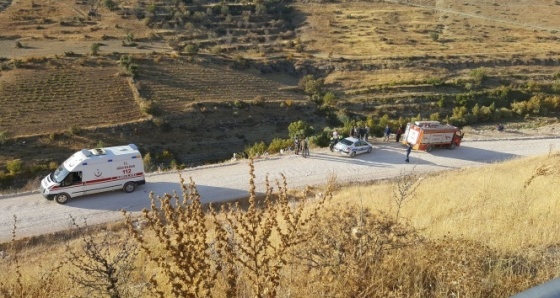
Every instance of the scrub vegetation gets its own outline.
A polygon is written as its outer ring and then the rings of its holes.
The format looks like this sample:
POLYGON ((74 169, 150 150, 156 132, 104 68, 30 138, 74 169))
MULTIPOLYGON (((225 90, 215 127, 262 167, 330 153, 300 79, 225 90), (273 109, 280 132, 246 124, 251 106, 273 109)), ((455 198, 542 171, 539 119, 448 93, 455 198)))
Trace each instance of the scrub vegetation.
MULTIPOLYGON (((221 205, 202 205, 194 181, 181 180, 182 192, 149 197, 153 205, 137 218, 124 213, 122 222, 99 226, 90 226, 74 222, 74 229, 54 235, 17 240, 1 245, 3 270, 0 274, 0 294, 10 297, 96 296, 103 297, 280 297, 350 296, 365 297, 507 297, 555 277, 560 267, 558 259, 558 230, 560 223, 554 211, 558 209, 558 196, 550 185, 555 185, 560 174, 560 154, 551 150, 550 155, 512 160, 502 163, 429 175, 417 175, 414 171, 404 172, 393 181, 375 182, 359 185, 340 185, 332 174, 323 186, 309 187, 302 191, 289 189, 285 181, 270 181, 264 190, 256 190, 254 183, 254 166, 250 163, 249 199, 221 205)), ((18 232, 15 218, 14 235, 18 232)))

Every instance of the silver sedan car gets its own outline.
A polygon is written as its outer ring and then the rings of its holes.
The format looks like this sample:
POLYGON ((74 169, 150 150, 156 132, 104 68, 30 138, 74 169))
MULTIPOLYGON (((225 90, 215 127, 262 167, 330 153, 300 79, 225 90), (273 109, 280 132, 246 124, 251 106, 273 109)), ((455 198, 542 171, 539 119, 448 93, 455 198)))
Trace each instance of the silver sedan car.
POLYGON ((348 137, 339 141, 334 147, 334 151, 354 157, 358 154, 365 153, 370 153, 374 147, 372 145, 364 140, 359 139, 352 137, 348 137))

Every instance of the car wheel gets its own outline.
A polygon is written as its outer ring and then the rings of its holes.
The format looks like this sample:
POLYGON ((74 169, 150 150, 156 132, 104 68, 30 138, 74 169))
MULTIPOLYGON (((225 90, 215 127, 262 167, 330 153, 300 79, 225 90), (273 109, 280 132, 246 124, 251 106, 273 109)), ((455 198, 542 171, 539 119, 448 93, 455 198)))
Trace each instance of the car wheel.
POLYGON ((65 193, 62 193, 55 195, 54 199, 57 203, 62 204, 64 204, 71 198, 70 195, 69 195, 65 193))
POLYGON ((130 193, 134 191, 136 187, 136 184, 133 182, 128 182, 124 184, 123 189, 126 193, 130 193))
POLYGON ((350 157, 355 157, 356 156, 356 152, 354 151, 353 150, 350 154, 350 157))
POLYGON ((371 153, 372 149, 372 147, 369 147, 367 151, 367 153, 371 153))
POLYGON ((433 148, 434 147, 430 145, 430 147, 429 145, 426 149, 426 152, 431 152, 433 148))

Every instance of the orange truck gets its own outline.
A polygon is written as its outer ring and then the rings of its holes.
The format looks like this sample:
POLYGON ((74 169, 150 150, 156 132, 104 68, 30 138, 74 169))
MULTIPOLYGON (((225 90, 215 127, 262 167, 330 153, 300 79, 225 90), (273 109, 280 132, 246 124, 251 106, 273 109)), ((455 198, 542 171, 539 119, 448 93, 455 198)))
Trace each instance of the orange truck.
POLYGON ((463 137, 463 134, 459 128, 448 124, 444 125, 437 121, 416 121, 413 123, 408 123, 405 131, 402 137, 402 144, 412 143, 412 149, 430 152, 434 147, 442 147, 450 149, 454 149, 459 146, 463 137))

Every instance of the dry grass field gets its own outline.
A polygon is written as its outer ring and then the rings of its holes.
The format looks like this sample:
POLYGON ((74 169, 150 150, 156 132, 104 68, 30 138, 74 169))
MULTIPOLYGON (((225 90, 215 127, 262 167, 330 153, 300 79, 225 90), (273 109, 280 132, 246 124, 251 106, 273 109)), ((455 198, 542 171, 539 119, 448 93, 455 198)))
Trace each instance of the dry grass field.
POLYGON ((190 293, 207 293, 203 285, 211 285, 211 297, 285 297, 284 293, 291 293, 289 297, 314 297, 329 294, 334 296, 401 297, 506 297, 556 277, 560 264, 558 257, 558 195, 550 185, 558 185, 560 154, 552 150, 549 155, 513 160, 503 163, 424 176, 407 171, 394 181, 378 182, 368 185, 338 185, 334 176, 326 183, 334 190, 333 197, 329 197, 329 188, 320 186, 309 188, 304 196, 295 191, 288 192, 291 199, 282 204, 283 194, 278 193, 280 200, 257 209, 246 204, 247 212, 240 210, 220 213, 215 218, 208 212, 201 214, 195 196, 185 196, 190 203, 183 210, 163 207, 146 213, 151 217, 164 211, 170 222, 145 220, 138 242, 124 232, 122 223, 86 230, 76 230, 61 234, 3 244, 2 267, 11 269, 0 272, 0 294, 40 297, 118 293, 119 297, 151 297, 148 284, 168 296, 190 293), (115 270, 115 286, 107 287, 106 275, 85 275, 85 269, 101 265, 95 256, 108 260, 115 270), (258 272, 278 279, 251 279, 258 272), (219 244, 226 239, 232 245, 230 250, 219 244), (306 206, 301 213, 292 199, 306 206), (192 248, 180 254, 182 244, 192 248), (124 258, 123 249, 135 253, 124 258), (293 233, 279 237, 289 227, 293 233), (90 281, 80 285, 76 283, 87 277, 90 281), (217 229, 217 221, 224 225, 225 230, 217 229), (183 279, 173 279, 173 274, 184 275, 183 279), (211 249, 200 247, 206 240, 211 249), (144 250, 137 247, 146 240, 144 250), (319 212, 314 218, 313 209, 318 208, 319 212), (228 267, 234 259, 237 267, 228 267), (165 233, 155 234, 159 229, 165 229, 165 233), (235 233, 227 234, 228 229, 235 229, 235 233), (321 201, 321 194, 326 195, 326 201, 321 201), (157 279, 149 281, 157 271, 157 279), (157 258, 166 254, 165 261, 157 258), (92 253, 91 247, 100 248, 92 253), (198 278, 199 283, 189 282, 198 278))

